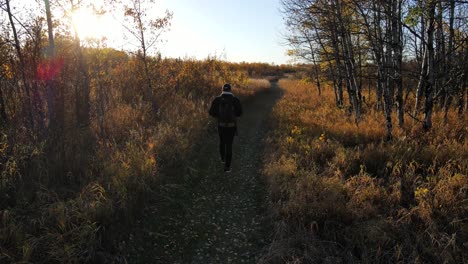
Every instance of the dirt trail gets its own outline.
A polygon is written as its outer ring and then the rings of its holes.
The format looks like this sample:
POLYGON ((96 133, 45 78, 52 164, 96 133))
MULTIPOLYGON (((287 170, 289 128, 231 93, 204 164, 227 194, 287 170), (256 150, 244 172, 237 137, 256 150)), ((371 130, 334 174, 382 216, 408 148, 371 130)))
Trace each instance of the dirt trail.
POLYGON ((248 102, 243 103, 244 115, 239 121, 239 136, 234 139, 232 173, 224 175, 219 157, 217 133, 214 132, 199 145, 198 156, 185 168, 181 168, 179 176, 187 179, 184 184, 163 186, 161 191, 166 193, 167 200, 162 207, 160 202, 146 209, 142 220, 138 222, 136 231, 132 233, 128 241, 126 260, 131 263, 256 263, 271 238, 271 222, 266 217, 266 192, 259 176, 266 129, 266 122, 273 106, 281 93, 276 83, 272 83, 272 89, 261 93, 248 102))

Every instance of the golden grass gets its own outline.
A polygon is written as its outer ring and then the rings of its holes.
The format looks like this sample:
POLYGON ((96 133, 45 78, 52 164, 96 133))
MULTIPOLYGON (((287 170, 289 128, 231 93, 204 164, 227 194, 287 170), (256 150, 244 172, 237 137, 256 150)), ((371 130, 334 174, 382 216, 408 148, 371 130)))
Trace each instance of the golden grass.
MULTIPOLYGON (((56 143, 57 151, 55 160, 49 157, 44 149, 44 142, 31 142, 25 130, 10 131, 2 130, 0 138, 0 263, 27 262, 50 263, 96 263, 102 251, 115 249, 117 241, 127 230, 112 233, 118 225, 129 225, 139 216, 149 198, 154 193, 162 179, 161 169, 184 165, 193 145, 208 129, 210 122, 208 111, 212 99, 220 94, 223 83, 228 82, 233 85, 235 94, 244 100, 271 86, 267 80, 249 79, 243 72, 231 71, 228 63, 213 60, 201 61, 190 60, 184 61, 168 60, 160 61, 157 67, 152 68, 153 74, 159 77, 155 92, 161 110, 156 113, 152 111, 149 103, 142 100, 140 93, 143 83, 136 74, 127 74, 131 72, 142 72, 135 60, 130 59, 102 72, 110 80, 106 85, 106 91, 110 94, 103 119, 96 118, 98 114, 97 82, 92 78, 91 109, 91 125, 86 137, 80 135, 81 131, 65 128, 64 141, 56 143), (53 160, 64 162, 64 175, 55 175, 53 160)), ((72 114, 68 114, 66 122, 74 122, 72 114)))
POLYGON ((247 85, 250 89, 257 90, 266 89, 270 88, 271 85, 269 80, 265 79, 251 78, 248 81, 247 85))
POLYGON ((284 97, 274 107, 272 121, 273 128, 269 138, 264 175, 268 184, 275 211, 282 227, 277 230, 277 239, 272 246, 284 255, 268 255, 264 257, 266 263, 302 263, 326 261, 333 258, 335 262, 392 263, 401 262, 442 263, 461 263, 467 259, 466 250, 468 207, 468 153, 465 139, 466 123, 451 110, 448 123, 443 125, 442 112, 434 113, 434 128, 426 133, 421 129, 421 125, 407 117, 403 128, 399 128, 394 120, 394 141, 384 142, 385 133, 384 114, 364 105, 362 121, 356 126, 353 116, 345 109, 335 107, 333 91, 326 86, 320 98, 312 85, 292 79, 282 80, 279 84, 285 91, 284 97), (317 225, 316 230, 311 238, 304 234, 304 228, 317 225), (334 243, 333 250, 325 250, 327 241, 334 243), (295 241, 302 246, 298 247, 290 241, 295 241))

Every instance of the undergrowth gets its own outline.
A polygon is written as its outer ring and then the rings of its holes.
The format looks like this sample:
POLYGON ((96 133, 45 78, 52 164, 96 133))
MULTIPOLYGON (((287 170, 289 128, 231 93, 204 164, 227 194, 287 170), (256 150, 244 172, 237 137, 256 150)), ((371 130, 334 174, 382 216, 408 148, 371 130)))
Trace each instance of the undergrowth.
POLYGON ((0 127, 0 263, 88 263, 111 262, 119 255, 117 241, 139 217, 146 203, 157 194, 157 186, 163 178, 162 171, 175 166, 184 166, 186 157, 197 138, 207 131, 209 102, 220 93, 223 82, 230 82, 237 96, 245 99, 270 86, 268 81, 250 78, 244 71, 231 69, 229 64, 210 58, 204 61, 188 60, 154 60, 150 63, 153 76, 158 76, 155 91, 159 104, 159 112, 152 111, 149 103, 142 100, 139 91, 143 85, 141 75, 142 69, 135 59, 114 51, 100 50, 88 50, 90 73, 94 72, 97 63, 101 63, 101 71, 91 77, 91 123, 88 128, 76 129, 71 123, 75 118, 66 112, 63 134, 54 142, 50 142, 52 137, 37 136, 15 124, 0 127), (106 86, 105 98, 100 97, 98 90, 106 86))
POLYGON ((468 259, 467 249, 468 233, 468 161, 466 137, 466 119, 450 111, 448 124, 443 124, 442 113, 436 112, 434 118, 434 129, 424 133, 416 121, 406 118, 404 128, 394 128, 395 139, 386 143, 382 112, 376 111, 372 104, 365 106, 362 120, 357 126, 346 110, 337 108, 333 101, 333 91, 328 87, 324 89, 322 96, 318 96, 314 88, 300 80, 282 79, 279 84, 284 90, 284 97, 278 102, 273 111, 265 159, 264 177, 268 185, 273 210, 277 220, 275 240, 271 246, 269 253, 262 258, 263 263, 466 263, 468 259))

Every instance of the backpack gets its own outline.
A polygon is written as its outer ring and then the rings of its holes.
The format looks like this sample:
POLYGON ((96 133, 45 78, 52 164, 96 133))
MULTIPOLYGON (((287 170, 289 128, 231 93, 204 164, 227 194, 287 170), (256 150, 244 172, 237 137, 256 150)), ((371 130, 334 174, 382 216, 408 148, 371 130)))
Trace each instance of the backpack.
POLYGON ((219 109, 218 116, 219 122, 224 124, 226 125, 235 123, 235 118, 234 107, 233 98, 229 98, 221 97, 219 105, 219 109))

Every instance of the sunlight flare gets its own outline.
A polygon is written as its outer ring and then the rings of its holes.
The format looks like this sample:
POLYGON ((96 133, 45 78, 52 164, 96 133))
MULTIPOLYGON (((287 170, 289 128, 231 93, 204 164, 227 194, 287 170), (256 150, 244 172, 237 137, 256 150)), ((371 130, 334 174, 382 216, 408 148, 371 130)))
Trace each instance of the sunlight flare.
POLYGON ((71 17, 74 30, 81 39, 96 39, 107 38, 111 37, 114 32, 112 22, 112 18, 105 14, 98 14, 91 9, 88 8, 78 9, 79 10, 74 11, 71 17))

